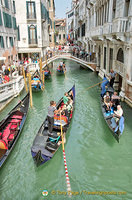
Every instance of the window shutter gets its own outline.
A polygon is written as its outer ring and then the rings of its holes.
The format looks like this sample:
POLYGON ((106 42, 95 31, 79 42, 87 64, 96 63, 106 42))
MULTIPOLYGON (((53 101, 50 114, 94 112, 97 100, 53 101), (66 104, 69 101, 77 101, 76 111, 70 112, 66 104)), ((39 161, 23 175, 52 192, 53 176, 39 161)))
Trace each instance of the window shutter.
POLYGON ((36 20, 36 5, 34 1, 34 17, 36 20))
POLYGON ((36 45, 37 43, 37 26, 35 26, 35 35, 36 45))
POLYGON ((29 14, 28 7, 29 3, 27 1, 26 3, 27 14, 27 18, 29 18, 29 14))
POLYGON ((4 24, 2 22, 1 9, 0 11, 0 25, 4 24))
POLYGON ((20 33, 19 26, 18 24, 17 31, 17 40, 20 41, 20 33))
POLYGON ((30 43, 30 26, 28 26, 28 35, 29 45, 30 43))

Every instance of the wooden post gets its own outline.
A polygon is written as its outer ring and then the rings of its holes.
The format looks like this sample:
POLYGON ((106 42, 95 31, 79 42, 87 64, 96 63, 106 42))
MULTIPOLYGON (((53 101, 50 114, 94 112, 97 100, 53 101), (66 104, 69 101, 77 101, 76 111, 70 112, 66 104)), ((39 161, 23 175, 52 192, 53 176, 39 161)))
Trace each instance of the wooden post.
POLYGON ((42 58, 41 56, 40 63, 40 75, 42 81, 42 58))
POLYGON ((31 74, 29 72, 29 87, 30 99, 30 105, 32 108, 32 93, 31 80, 31 74))
POLYGON ((42 77, 43 87, 43 91, 45 88, 45 81, 44 83, 45 79, 45 75, 43 70, 42 72, 42 77))
POLYGON ((22 67, 24 80, 26 92, 28 92, 28 89, 26 79, 25 75, 24 66, 22 67))
POLYGON ((64 144, 63 131, 62 124, 61 115, 61 111, 60 113, 60 120, 61 128, 61 132, 62 144, 62 150, 64 150, 64 144))

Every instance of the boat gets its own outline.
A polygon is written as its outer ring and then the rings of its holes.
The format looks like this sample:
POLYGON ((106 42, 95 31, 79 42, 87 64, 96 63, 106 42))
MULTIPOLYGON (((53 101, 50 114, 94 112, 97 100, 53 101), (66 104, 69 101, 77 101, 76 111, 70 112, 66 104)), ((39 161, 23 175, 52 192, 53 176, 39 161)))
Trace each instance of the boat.
POLYGON ((66 71, 64 71, 64 68, 60 66, 58 66, 57 69, 57 73, 58 75, 62 75, 65 74, 66 71))
MULTIPOLYGON (((34 161, 37 166, 39 166, 45 163, 51 159, 57 151, 59 149, 60 145, 61 135, 61 131, 60 116, 56 116, 55 114, 54 119, 54 127, 52 132, 52 136, 48 131, 48 121, 46 116, 46 118, 42 124, 33 142, 33 144, 31 148, 31 153, 34 161)), ((61 118, 62 124, 62 128, 64 135, 66 134, 71 122, 73 114, 75 103, 75 84, 68 92, 68 94, 72 93, 73 95, 73 110, 70 114, 69 118, 65 117, 67 116, 62 116, 61 118)), ((57 109, 61 106, 63 105, 63 96, 56 105, 57 109)))
POLYGON ((38 70, 32 75, 31 82, 32 91, 36 91, 35 92, 43 90, 42 89, 42 79, 41 81, 40 72, 39 74, 38 70))
MULTIPOLYGON (((120 135, 121 137, 122 133, 120 130, 121 130, 120 128, 120 124, 121 120, 122 120, 124 124, 124 117, 122 116, 119 121, 119 126, 117 130, 118 131, 115 131, 117 127, 117 125, 118 124, 114 123, 115 124, 113 128, 112 124, 112 120, 114 112, 113 110, 110 111, 106 113, 106 111, 104 107, 104 102, 102 98, 102 96, 100 101, 101 103, 101 108, 103 115, 104 118, 106 122, 112 133, 112 134, 119 144, 120 135)), ((109 92, 110 96, 112 96, 114 92, 114 89, 111 87, 109 85, 106 91, 107 92, 109 92)), ((124 130, 124 127, 123 128, 124 130)))
POLYGON ((0 122, 0 167, 2 167, 15 145, 21 133, 23 127, 26 120, 27 115, 29 106, 29 92, 8 114, 7 117, 0 122))
POLYGON ((49 79, 51 76, 51 72, 48 67, 45 67, 44 70, 45 79, 49 79))

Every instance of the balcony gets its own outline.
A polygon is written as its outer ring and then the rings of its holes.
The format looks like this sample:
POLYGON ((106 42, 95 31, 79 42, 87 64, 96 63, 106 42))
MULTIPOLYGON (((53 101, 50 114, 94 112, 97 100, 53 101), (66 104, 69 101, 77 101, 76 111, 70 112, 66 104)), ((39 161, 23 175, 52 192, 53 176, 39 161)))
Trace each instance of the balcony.
POLYGON ((32 20, 36 20, 36 14, 34 13, 30 14, 27 15, 27 20, 31 21, 32 20))
POLYGON ((103 26, 103 35, 107 34, 105 35, 107 35, 112 33, 112 23, 105 23, 103 26))
POLYGON ((90 32, 90 36, 93 37, 98 36, 102 36, 103 31, 103 27, 101 26, 96 26, 98 27, 94 27, 90 32))
POLYGON ((37 39, 30 39, 29 42, 29 47, 37 47, 38 46, 38 42, 37 39))
POLYGON ((114 64, 115 62, 115 71, 123 77, 124 77, 125 72, 124 63, 123 63, 119 61, 115 60, 114 64))
POLYGON ((112 31, 112 33, 124 33, 129 31, 128 20, 128 18, 120 18, 113 20, 112 31))

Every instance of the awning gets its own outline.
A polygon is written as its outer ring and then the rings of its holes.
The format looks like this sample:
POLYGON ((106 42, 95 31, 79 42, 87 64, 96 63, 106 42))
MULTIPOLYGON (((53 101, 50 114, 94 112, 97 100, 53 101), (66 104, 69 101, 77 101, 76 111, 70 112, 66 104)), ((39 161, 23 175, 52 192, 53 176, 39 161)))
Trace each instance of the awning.
POLYGON ((4 60, 2 61, 6 60, 6 57, 0 57, 0 60, 4 60))

